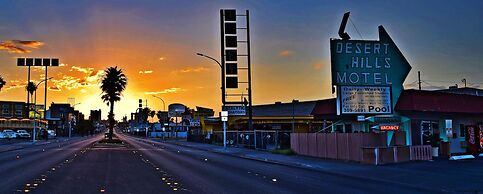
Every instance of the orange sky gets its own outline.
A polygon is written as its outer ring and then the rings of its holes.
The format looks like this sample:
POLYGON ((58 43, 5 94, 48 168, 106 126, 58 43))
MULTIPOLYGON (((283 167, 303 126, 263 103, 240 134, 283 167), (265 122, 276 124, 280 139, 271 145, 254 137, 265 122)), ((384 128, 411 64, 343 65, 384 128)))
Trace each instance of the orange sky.
MULTIPOLYGON (((426 81, 422 88, 428 89, 445 88, 466 77, 471 87, 482 86, 481 67, 481 39, 461 43, 460 36, 479 37, 482 26, 476 25, 481 12, 468 10, 479 6, 438 5, 432 10, 423 9, 419 4, 412 5, 380 2, 375 6, 363 3, 345 3, 331 4, 327 2, 311 1, 304 3, 281 1, 276 5, 258 2, 224 1, 144 1, 138 4, 127 1, 65 1, 57 0, 55 4, 36 1, 6 1, 0 8, 0 58, 0 75, 8 82, 0 93, 0 100, 26 101, 25 85, 27 76, 27 68, 15 66, 15 58, 20 57, 59 57, 63 66, 49 69, 49 77, 55 77, 49 83, 49 93, 48 102, 66 102, 69 97, 82 104, 75 106, 88 116, 90 109, 102 109, 104 119, 107 115, 108 106, 101 101, 98 84, 102 71, 110 66, 117 66, 123 69, 128 78, 128 86, 121 101, 117 103, 115 110, 118 119, 135 111, 139 98, 148 99, 148 105, 157 110, 162 110, 162 102, 151 95, 155 94, 164 99, 166 103, 182 103, 192 108, 199 106, 212 108, 217 111, 221 110, 220 69, 216 63, 196 55, 197 51, 219 59, 219 8, 234 7, 240 10, 250 9, 251 16, 253 104, 272 103, 276 101, 313 100, 332 97, 330 86, 330 65, 329 38, 337 37, 337 30, 343 11, 352 10, 351 19, 359 25, 358 31, 348 24, 347 31, 356 39, 361 32, 365 39, 377 39, 377 26, 382 23, 413 67, 405 83, 408 88, 415 88, 417 71, 421 70, 426 81), (447 18, 431 17, 445 11, 454 10, 459 17, 447 18), (35 40, 40 42, 19 42, 13 40, 35 40), (459 65, 457 71, 449 71, 455 65, 459 65), (367 6, 377 11, 367 12, 367 6), (435 83, 428 80, 439 80, 444 82, 435 83), (469 29, 464 31, 454 29, 469 29)), ((44 77, 42 69, 33 69, 32 78, 36 83, 44 77)), ((43 85, 38 92, 38 101, 43 103, 43 85)))

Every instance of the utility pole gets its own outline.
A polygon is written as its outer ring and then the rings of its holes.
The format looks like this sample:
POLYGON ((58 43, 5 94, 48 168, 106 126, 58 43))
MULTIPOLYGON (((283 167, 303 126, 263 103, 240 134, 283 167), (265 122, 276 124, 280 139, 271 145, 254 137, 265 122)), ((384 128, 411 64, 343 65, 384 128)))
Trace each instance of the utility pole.
POLYGON ((419 90, 421 90, 421 84, 420 71, 418 71, 418 82, 419 90))
POLYGON ((248 126, 250 131, 254 130, 254 135, 255 139, 254 144, 255 147, 254 147, 256 150, 256 132, 254 128, 253 129, 253 125, 252 102, 252 89, 251 84, 252 86, 251 71, 251 63, 250 44, 250 38, 249 19, 249 12, 250 11, 246 10, 246 23, 247 49, 248 75, 248 86, 249 104, 248 111, 249 117, 249 121, 248 126))

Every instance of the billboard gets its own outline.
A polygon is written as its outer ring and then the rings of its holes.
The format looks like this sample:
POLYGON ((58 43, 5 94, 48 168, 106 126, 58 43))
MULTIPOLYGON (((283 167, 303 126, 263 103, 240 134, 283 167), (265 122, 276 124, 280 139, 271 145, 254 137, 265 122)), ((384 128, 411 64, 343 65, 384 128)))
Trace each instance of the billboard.
POLYGON ((341 114, 392 114, 393 110, 392 111, 391 86, 340 86, 339 97, 340 95, 339 106, 341 114))
POLYGON ((409 63, 383 27, 379 25, 379 40, 352 40, 348 38, 344 39, 330 39, 331 65, 332 85, 337 87, 337 97, 338 103, 337 114, 392 114, 396 103, 403 89, 402 85, 411 68, 409 63))

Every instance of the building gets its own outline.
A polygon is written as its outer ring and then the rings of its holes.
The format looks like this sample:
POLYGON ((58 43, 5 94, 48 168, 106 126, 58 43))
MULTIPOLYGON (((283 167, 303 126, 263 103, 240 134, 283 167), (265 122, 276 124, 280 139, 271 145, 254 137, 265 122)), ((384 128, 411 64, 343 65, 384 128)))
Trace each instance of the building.
POLYGON ((53 102, 50 106, 47 115, 47 117, 49 128, 56 131, 57 136, 68 136, 69 134, 69 129, 72 129, 75 124, 76 118, 74 113, 75 113, 74 109, 70 104, 66 103, 55 103, 53 102))
POLYGON ((101 111, 101 109, 97 109, 99 110, 90 110, 90 112, 89 121, 93 123, 98 123, 100 122, 102 117, 100 116, 102 116, 101 111))
POLYGON ((466 126, 476 126, 483 127, 483 97, 475 95, 459 94, 451 92, 441 91, 404 90, 401 95, 396 105, 394 116, 358 115, 337 115, 336 103, 336 99, 319 100, 316 105, 312 113, 316 120, 330 121, 334 124, 323 130, 324 132, 353 133, 358 132, 367 133, 371 132, 380 133, 386 133, 381 127, 394 126, 397 131, 404 132, 405 145, 430 145, 434 147, 441 147, 442 144, 449 144, 449 152, 453 154, 466 152, 467 139, 465 137, 466 126), (359 119, 360 116, 364 117, 359 119))
MULTIPOLYGON (((25 102, 11 101, 0 101, 0 106, 1 110, 0 115, 0 130, 9 129, 17 130, 22 129, 32 132, 34 127, 34 121, 33 114, 30 118, 28 110, 27 112, 27 107, 25 102)), ((46 120, 42 119, 43 114, 40 114, 36 120, 37 129, 46 128, 47 124, 46 120)), ((37 106, 37 110, 42 109, 42 113, 43 111, 43 105, 37 106)))
MULTIPOLYGON (((253 105, 253 114, 252 121, 254 131, 256 131, 257 143, 257 148, 262 149, 288 148, 290 145, 290 133, 295 132, 316 132, 325 126, 330 124, 330 121, 323 121, 315 120, 312 113, 317 101, 302 101, 294 100, 288 103, 276 102, 272 104, 253 105)), ((250 147, 254 145, 254 133, 248 129, 248 123, 249 119, 248 115, 241 115, 231 116, 229 111, 227 126, 227 137, 230 144, 241 146, 250 147)), ((211 138, 210 142, 222 142, 223 132, 222 123, 219 118, 207 117, 201 123, 203 130, 203 136, 207 138, 211 138)))
POLYGON ((439 90, 436 91, 448 93, 461 94, 471 95, 478 96, 483 96, 483 90, 481 89, 467 87, 459 88, 456 86, 452 86, 447 89, 439 90))

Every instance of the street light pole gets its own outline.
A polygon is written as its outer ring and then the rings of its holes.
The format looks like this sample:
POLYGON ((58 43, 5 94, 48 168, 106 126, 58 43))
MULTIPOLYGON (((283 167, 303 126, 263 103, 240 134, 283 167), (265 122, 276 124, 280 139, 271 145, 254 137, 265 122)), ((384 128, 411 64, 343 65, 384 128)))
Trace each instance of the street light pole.
POLYGON ((160 99, 163 103, 163 111, 167 111, 165 110, 166 106, 165 108, 165 103, 163 99, 155 95, 151 95, 154 97, 160 99))
POLYGON ((222 95, 222 104, 224 105, 225 100, 224 97, 224 86, 223 88, 224 83, 223 74, 224 76, 223 71, 223 67, 221 63, 219 61, 212 57, 205 55, 201 53, 195 53, 199 56, 204 57, 210 59, 214 61, 220 66, 221 70, 221 75, 222 73, 221 80, 221 87, 220 87, 222 95))
MULTIPOLYGON (((33 137, 33 143, 37 142, 36 141, 36 127, 37 129, 36 122, 37 115, 36 100, 36 92, 39 85, 44 82, 53 78, 54 77, 49 77, 51 78, 45 79, 41 81, 35 86, 34 95, 34 120, 33 137)), ((46 106, 45 104, 44 106, 46 106)), ((45 115, 45 112, 44 113, 45 115)))

